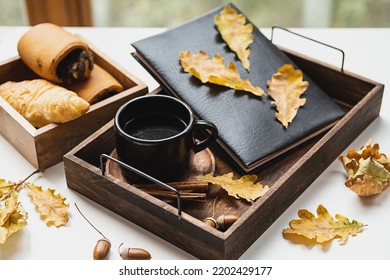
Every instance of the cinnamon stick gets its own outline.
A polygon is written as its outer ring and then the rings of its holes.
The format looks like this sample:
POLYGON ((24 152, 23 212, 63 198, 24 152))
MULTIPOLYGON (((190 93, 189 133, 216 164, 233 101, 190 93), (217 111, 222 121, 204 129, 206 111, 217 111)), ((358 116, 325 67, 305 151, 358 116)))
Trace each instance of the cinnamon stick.
MULTIPOLYGON (((174 192, 162 190, 147 190, 143 189, 144 191, 153 196, 157 197, 161 199, 166 199, 171 200, 176 199, 176 195, 174 192)), ((206 197, 206 193, 180 192, 180 196, 182 200, 192 200, 205 199, 206 197)))
MULTIPOLYGON (((166 184, 174 188, 179 191, 188 190, 186 191, 202 192, 206 193, 209 189, 209 183, 207 182, 195 181, 184 181, 180 182, 171 182, 166 184)), ((144 190, 167 190, 161 186, 156 184, 151 183, 149 184, 135 184, 134 186, 138 188, 140 188, 144 190)))

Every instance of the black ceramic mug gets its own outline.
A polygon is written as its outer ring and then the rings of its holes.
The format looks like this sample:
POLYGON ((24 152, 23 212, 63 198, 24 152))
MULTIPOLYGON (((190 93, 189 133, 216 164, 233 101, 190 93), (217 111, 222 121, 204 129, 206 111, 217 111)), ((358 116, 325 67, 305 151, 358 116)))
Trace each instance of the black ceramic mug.
MULTIPOLYGON (((179 179, 189 166, 189 162, 191 150, 196 153, 208 147, 217 137, 218 131, 215 125, 210 122, 202 120, 197 120, 189 106, 176 98, 164 95, 150 95, 136 98, 131 100, 120 107, 116 114, 114 122, 116 147, 117 153, 119 160, 159 180, 167 182, 179 179), (207 137, 199 142, 195 140, 195 135, 201 131, 206 131, 207 137)), ((134 173, 126 169, 122 168, 122 170, 127 177, 133 179, 140 179, 134 173)))

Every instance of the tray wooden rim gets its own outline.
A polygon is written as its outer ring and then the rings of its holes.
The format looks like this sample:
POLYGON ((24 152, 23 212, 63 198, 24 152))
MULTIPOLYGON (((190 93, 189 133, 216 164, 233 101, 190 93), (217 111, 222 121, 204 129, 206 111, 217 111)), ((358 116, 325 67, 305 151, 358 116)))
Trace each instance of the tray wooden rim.
MULTIPOLYGON (((288 207, 322 172, 361 131, 379 115, 384 86, 381 84, 347 71, 341 72, 333 66, 325 65, 313 59, 291 52, 293 56, 307 61, 315 66, 319 66, 334 75, 340 75, 340 78, 347 77, 357 83, 368 83, 370 90, 361 94, 352 92, 359 101, 355 104, 351 105, 351 109, 323 136, 282 176, 275 182, 267 193, 256 201, 252 205, 227 231, 221 232, 205 225, 199 220, 183 213, 183 219, 199 229, 199 233, 206 234, 207 238, 218 243, 210 249, 218 250, 217 258, 227 258, 231 259, 238 258, 288 207), (272 213, 262 224, 267 228, 256 228, 258 223, 254 214, 261 209, 268 209, 272 206, 281 208, 276 213, 272 213), (290 202, 285 205, 278 200, 284 187, 298 183, 302 185, 291 195, 290 202), (314 172, 307 178, 301 178, 299 173, 306 167, 314 168, 314 172), (251 237, 239 245, 240 236, 246 236, 245 231, 251 232, 251 237), (330 153, 320 154, 323 150, 334 145, 336 149, 330 153), (364 115, 365 119, 358 122, 354 120, 360 115, 364 115), (316 159, 319 163, 316 167, 311 167, 316 159), (357 125, 352 126, 351 122, 357 125)), ((76 164, 85 168, 87 172, 91 172, 100 177, 100 169, 90 164, 77 156, 78 151, 92 142, 101 135, 114 126, 112 121, 77 146, 64 157, 65 166, 76 164)), ((142 197, 146 200, 173 215, 177 213, 175 208, 151 197, 142 197)), ((171 240, 163 238, 198 257, 206 257, 200 252, 195 252, 190 248, 184 248, 171 240)), ((139 195, 138 190, 131 190, 134 194, 139 195)), ((118 184, 121 189, 125 186, 118 184)), ((147 228, 150 232, 156 233, 147 228)))

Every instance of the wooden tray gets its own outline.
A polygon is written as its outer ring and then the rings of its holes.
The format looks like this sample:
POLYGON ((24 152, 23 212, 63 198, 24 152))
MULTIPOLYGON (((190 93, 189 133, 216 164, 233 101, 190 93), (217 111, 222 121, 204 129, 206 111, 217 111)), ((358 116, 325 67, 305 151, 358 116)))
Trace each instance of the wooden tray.
MULTIPOLYGON (((219 188, 213 187, 207 200, 203 203, 195 202, 183 204, 183 213, 180 219, 176 208, 126 183, 117 180, 111 176, 103 176, 100 167, 100 155, 110 153, 114 148, 114 134, 112 121, 107 124, 76 147, 64 157, 65 172, 68 186, 118 214, 201 259, 235 259, 240 257, 251 245, 341 153, 366 127, 371 122, 379 115, 384 86, 380 84, 351 73, 347 73, 309 58, 284 50, 296 63, 303 70, 346 110, 346 115, 328 132, 298 147, 281 158, 266 165, 257 173, 261 181, 270 186, 270 190, 252 204, 226 196, 219 188), (221 214, 235 214, 241 216, 228 230, 222 232, 203 223, 202 219, 213 214, 213 203, 219 194, 215 209, 215 217, 221 214)), ((216 164, 215 174, 223 174, 233 170, 217 151, 213 150, 216 164)))
MULTIPOLYGON (((0 134, 9 142, 36 168, 43 170, 63 160, 63 156, 83 140, 112 119, 120 106, 132 98, 147 93, 148 89, 146 84, 124 69, 115 63, 89 43, 90 48, 93 52, 96 63, 108 72, 122 84, 124 91, 92 105, 89 111, 84 115, 70 122, 63 124, 50 124, 38 129, 33 126, 11 106, 4 99, 0 98, 0 134)), ((18 56, 9 60, 0 63, 0 84, 9 81, 19 81, 38 78, 22 61, 18 56)))
MULTIPOLYGON (((207 148, 207 149, 201 151, 195 154, 191 151, 190 157, 190 161, 188 169, 184 173, 179 180, 185 182, 194 181, 196 176, 196 175, 209 173, 214 174, 215 172, 215 158, 211 150, 207 148)), ((106 173, 111 175, 121 181, 128 183, 132 183, 131 180, 127 179, 117 163, 109 160, 106 164, 106 173)), ((115 148, 110 154, 110 156, 117 159, 118 158, 117 153, 115 148)))
MULTIPOLYGON (((190 162, 187 170, 180 177, 176 182, 168 182, 168 185, 176 189, 180 194, 182 200, 204 200, 209 190, 209 184, 200 182, 196 180, 196 176, 200 174, 215 174, 215 157, 209 148, 196 153, 191 152, 190 157, 190 162)), ((139 180, 138 182, 126 177, 118 163, 112 160, 107 160, 104 167, 103 167, 107 176, 111 176, 120 182, 121 182, 133 185, 152 195, 161 199, 167 202, 174 203, 177 199, 177 194, 159 185, 141 178, 141 183, 139 180)), ((114 149, 109 156, 114 159, 118 160, 116 149, 114 149)))

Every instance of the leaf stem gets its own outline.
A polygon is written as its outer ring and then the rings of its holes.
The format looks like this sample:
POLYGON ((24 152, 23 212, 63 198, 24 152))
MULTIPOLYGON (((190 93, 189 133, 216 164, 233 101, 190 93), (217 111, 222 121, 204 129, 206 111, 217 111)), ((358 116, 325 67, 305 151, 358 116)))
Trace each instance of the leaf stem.
POLYGON ((39 170, 36 170, 33 172, 24 179, 16 184, 15 191, 17 191, 20 186, 27 181, 30 177, 39 172, 39 170))
POLYGON ((11 185, 8 185, 13 187, 13 190, 12 190, 0 197, 0 201, 2 201, 8 198, 10 194, 14 191, 18 191, 18 190, 30 177, 39 172, 39 170, 36 170, 30 174, 24 179, 21 181, 17 183, 15 183, 11 185))
POLYGON ((75 206, 78 211, 85 220, 99 233, 103 238, 107 239, 109 238, 107 238, 90 222, 83 214, 78 207, 76 203, 74 203, 75 206))

